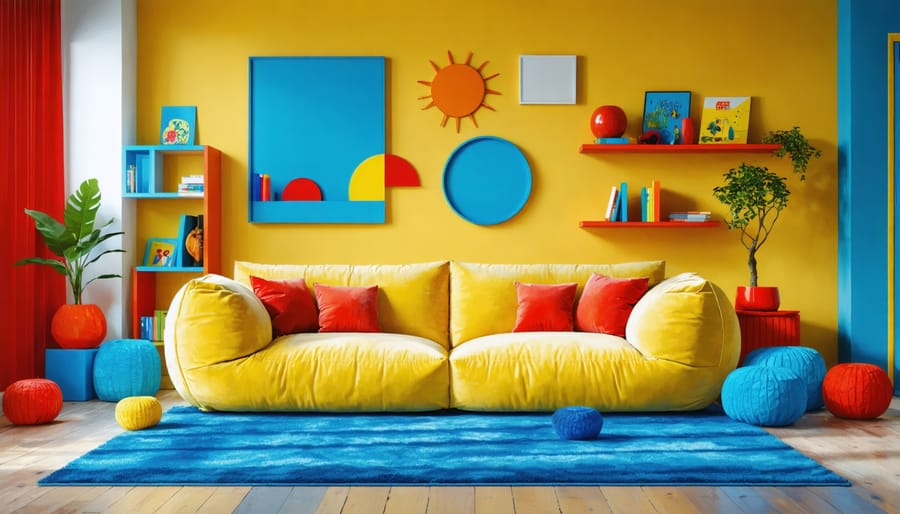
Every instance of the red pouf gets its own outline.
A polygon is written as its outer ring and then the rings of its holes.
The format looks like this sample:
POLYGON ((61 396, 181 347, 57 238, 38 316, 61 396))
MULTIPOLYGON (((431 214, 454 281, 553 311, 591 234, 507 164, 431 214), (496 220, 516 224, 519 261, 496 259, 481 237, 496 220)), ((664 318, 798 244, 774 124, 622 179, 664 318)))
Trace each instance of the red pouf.
POLYGON ((45 379, 24 379, 11 384, 5 391, 2 403, 3 414, 11 423, 19 425, 30 425, 47 423, 54 420, 61 410, 63 402, 61 389, 55 382, 45 379))
POLYGON ((837 365, 827 372, 823 382, 823 397, 826 409, 836 416, 851 419, 873 419, 878 417, 886 411, 890 405, 893 394, 891 382, 884 370, 877 366, 863 363, 847 363, 837 365))

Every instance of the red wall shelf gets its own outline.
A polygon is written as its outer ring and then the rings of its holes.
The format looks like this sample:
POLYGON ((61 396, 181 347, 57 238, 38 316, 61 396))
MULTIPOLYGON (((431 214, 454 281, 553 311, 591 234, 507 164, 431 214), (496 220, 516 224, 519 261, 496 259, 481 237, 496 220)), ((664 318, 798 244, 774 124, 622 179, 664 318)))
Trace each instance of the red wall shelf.
POLYGON ((621 222, 597 221, 580 221, 580 227, 585 228, 634 228, 638 227, 653 228, 711 228, 720 226, 720 221, 691 222, 671 222, 667 221, 657 222, 641 222, 637 221, 621 222))
POLYGON ((581 144, 580 153, 736 153, 740 152, 747 153, 770 153, 778 150, 781 145, 775 144, 687 144, 678 145, 664 144, 660 145, 638 144, 581 144))

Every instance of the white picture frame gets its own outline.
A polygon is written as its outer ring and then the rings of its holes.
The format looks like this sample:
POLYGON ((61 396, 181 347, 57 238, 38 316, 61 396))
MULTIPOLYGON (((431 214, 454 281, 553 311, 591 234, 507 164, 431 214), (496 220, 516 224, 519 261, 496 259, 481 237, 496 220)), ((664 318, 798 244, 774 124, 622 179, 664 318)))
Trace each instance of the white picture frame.
POLYGON ((577 73, 577 55, 530 55, 522 54, 520 58, 520 71, 519 104, 576 104, 577 98, 577 87, 576 83, 577 73))

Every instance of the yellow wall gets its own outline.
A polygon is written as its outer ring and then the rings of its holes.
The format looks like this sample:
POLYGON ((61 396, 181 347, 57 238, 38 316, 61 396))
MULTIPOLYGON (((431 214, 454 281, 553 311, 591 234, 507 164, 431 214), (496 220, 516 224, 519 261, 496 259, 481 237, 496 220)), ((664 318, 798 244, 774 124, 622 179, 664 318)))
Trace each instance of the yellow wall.
MULTIPOLYGON (((639 136, 645 90, 692 90, 692 115, 698 117, 703 96, 753 96, 750 141, 757 142, 766 131, 797 126, 826 154, 811 166, 810 180, 803 184, 791 176, 792 201, 760 255, 760 285, 780 285, 783 308, 801 310, 803 343, 820 349, 830 364, 836 362, 837 300, 836 1, 812 0, 663 1, 583 0, 326 1, 320 0, 193 0, 185 2, 138 0, 138 144, 156 143, 161 105, 198 105, 198 143, 216 146, 223 151, 224 199, 223 267, 229 274, 235 260, 302 263, 386 263, 454 259, 488 262, 605 262, 665 258, 669 274, 696 270, 731 291, 747 282, 746 254, 735 233, 723 229, 638 230, 580 229, 577 222, 602 216, 610 186, 626 180, 635 189, 658 177, 663 185, 663 210, 710 209, 720 220, 726 211, 710 195, 724 171, 745 159, 788 173, 788 164, 766 155, 582 155, 577 147, 592 140, 588 119, 595 106, 620 104, 629 116, 628 136, 639 136), (388 57, 388 151, 407 158, 418 170, 423 187, 388 189, 386 225, 249 224, 247 220, 248 104, 248 57, 266 55, 382 55, 388 57), (501 136, 521 147, 532 165, 535 186, 527 206, 511 221, 492 227, 473 226, 453 213, 441 193, 441 174, 448 155, 461 142, 480 135, 501 136), (486 60, 485 74, 501 73, 488 84, 503 94, 486 98, 495 111, 479 110, 477 129, 466 119, 458 135, 450 123, 442 129, 437 109, 421 110, 427 88, 416 82, 433 78, 429 60, 446 65, 448 49, 460 59, 471 49, 476 65, 486 60), (518 57, 528 54, 578 54, 578 104, 564 106, 518 105, 518 57)), ((166 230, 148 223, 139 238, 166 230)))

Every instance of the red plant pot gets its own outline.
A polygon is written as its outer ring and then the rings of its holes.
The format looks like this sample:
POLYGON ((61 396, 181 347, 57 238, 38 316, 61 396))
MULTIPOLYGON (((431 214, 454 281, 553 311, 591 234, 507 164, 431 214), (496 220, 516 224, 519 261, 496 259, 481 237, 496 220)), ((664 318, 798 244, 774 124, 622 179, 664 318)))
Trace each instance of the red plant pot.
POLYGON ((771 311, 779 310, 780 302, 779 291, 777 287, 747 286, 738 286, 735 303, 735 309, 740 310, 771 311))
POLYGON ((51 334, 60 347, 67 349, 83 349, 97 347, 105 338, 107 330, 107 323, 103 312, 96 304, 63 304, 56 312, 51 321, 51 334))

